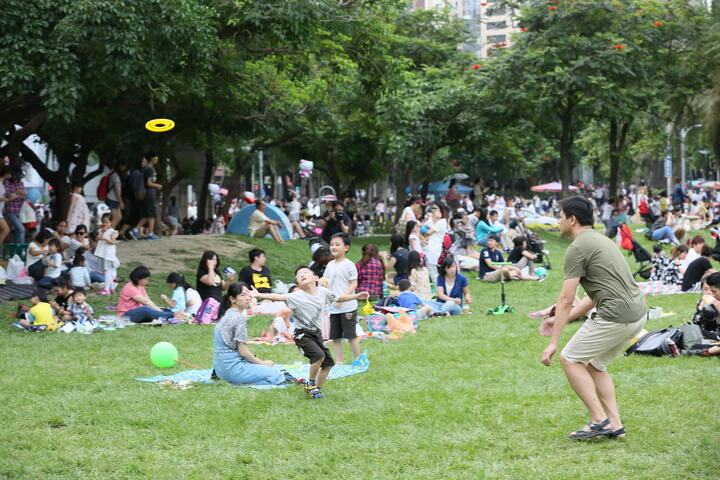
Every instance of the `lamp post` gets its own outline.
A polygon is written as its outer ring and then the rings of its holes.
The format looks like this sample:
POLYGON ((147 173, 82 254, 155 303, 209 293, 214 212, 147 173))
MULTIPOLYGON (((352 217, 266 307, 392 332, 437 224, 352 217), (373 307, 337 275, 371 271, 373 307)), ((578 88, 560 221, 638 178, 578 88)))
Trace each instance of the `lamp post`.
POLYGON ((685 139, 687 135, 691 130, 702 126, 702 124, 696 124, 686 128, 682 128, 680 132, 680 144, 681 166, 681 184, 685 189, 686 177, 686 173, 685 150, 685 139))

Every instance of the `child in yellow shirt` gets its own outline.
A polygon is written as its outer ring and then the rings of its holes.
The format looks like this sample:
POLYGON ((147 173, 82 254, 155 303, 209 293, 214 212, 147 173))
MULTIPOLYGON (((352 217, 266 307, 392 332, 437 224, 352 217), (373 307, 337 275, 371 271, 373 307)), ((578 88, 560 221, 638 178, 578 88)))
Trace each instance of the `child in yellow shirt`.
POLYGON ((30 308, 28 318, 23 318, 12 324, 26 331, 52 331, 58 329, 58 322, 50 305, 47 301, 47 296, 44 290, 36 290, 33 294, 30 300, 33 306, 30 308))

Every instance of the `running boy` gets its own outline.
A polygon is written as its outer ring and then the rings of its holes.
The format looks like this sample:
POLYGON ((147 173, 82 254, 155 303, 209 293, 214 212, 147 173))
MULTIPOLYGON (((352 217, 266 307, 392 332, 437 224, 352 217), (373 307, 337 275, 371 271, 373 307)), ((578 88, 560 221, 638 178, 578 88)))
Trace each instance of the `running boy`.
MULTIPOLYGON (((358 281, 358 273, 355 264, 345 257, 351 243, 349 236, 342 233, 337 233, 330 238, 330 251, 334 259, 327 264, 324 274, 329 283, 329 289, 337 296, 350 295, 357 289, 358 281)), ((360 355, 360 347, 356 332, 357 316, 357 302, 353 300, 342 304, 334 303, 330 309, 330 339, 333 340, 334 352, 338 362, 343 364, 343 353, 342 338, 347 339, 351 347, 354 359, 360 355)))
POLYGON ((365 292, 355 294, 337 295, 325 288, 317 285, 318 277, 307 267, 299 267, 295 272, 298 289, 288 294, 259 293, 254 288, 249 291, 250 295, 263 300, 282 301, 286 303, 290 309, 295 320, 295 342, 300 352, 310 360, 310 368, 309 379, 305 385, 305 391, 311 398, 316 399, 324 397, 321 388, 335 363, 329 351, 325 346, 320 331, 320 323, 325 309, 329 304, 351 301, 358 299, 368 300, 369 294, 365 292))

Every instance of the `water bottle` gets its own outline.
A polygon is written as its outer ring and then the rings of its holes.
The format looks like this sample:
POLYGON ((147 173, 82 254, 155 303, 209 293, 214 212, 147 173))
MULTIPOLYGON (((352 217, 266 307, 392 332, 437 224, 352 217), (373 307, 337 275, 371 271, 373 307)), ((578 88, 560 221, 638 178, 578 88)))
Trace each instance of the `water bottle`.
POLYGON ((679 353, 678 348, 676 344, 673 340, 667 338, 666 343, 670 351, 670 356, 673 357, 677 356, 679 353))

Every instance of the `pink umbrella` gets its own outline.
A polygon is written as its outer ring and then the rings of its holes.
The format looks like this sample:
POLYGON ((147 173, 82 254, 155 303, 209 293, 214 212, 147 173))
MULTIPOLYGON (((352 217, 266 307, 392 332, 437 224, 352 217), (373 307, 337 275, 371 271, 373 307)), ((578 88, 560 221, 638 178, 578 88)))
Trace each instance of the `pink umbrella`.
MULTIPOLYGON (((531 188, 531 191, 536 192, 558 192, 562 191, 562 184, 559 182, 552 182, 547 184, 538 185, 531 188)), ((570 185, 569 188, 570 191, 577 191, 578 189, 577 187, 570 185)))

